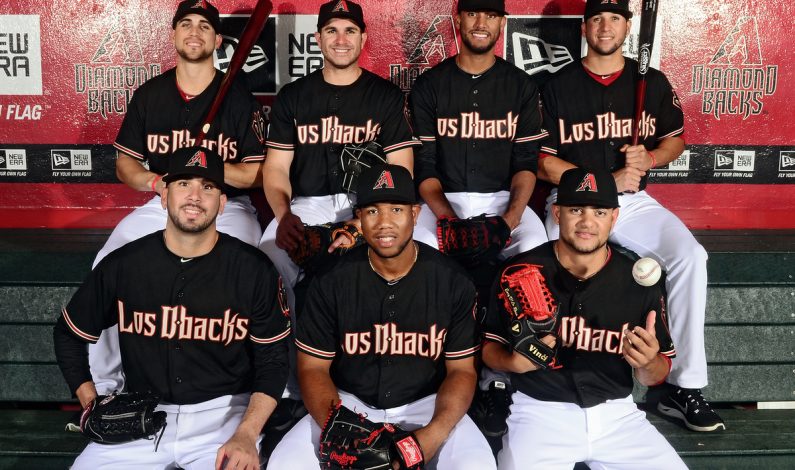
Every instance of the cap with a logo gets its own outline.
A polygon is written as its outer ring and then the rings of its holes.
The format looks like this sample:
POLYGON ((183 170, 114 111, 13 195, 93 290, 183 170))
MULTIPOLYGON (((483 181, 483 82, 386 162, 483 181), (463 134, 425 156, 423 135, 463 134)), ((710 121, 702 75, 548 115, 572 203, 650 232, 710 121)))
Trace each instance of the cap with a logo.
POLYGON ((172 20, 172 28, 176 28, 178 21, 190 14, 198 14, 206 18, 217 34, 220 34, 220 20, 219 13, 216 7, 206 0, 184 0, 179 4, 176 12, 172 20))
POLYGON ((374 166, 365 170, 359 175, 357 183, 357 206, 360 207, 381 202, 389 202, 409 204, 416 204, 416 199, 414 183, 411 174, 404 166, 386 164, 374 166))
POLYGON ((562 206, 588 206, 610 208, 619 207, 617 190, 614 178, 611 173, 604 170, 587 170, 580 168, 573 168, 564 172, 559 182, 556 204, 562 206))
POLYGON ((168 173, 162 178, 165 183, 169 183, 178 179, 188 177, 200 177, 215 182, 223 192, 224 188, 224 166, 223 159, 216 153, 201 147, 190 147, 182 148, 174 152, 168 159, 168 173))
POLYGON ((504 16, 508 14, 505 9, 505 4, 504 0, 459 0, 457 8, 457 12, 468 11, 476 12, 483 11, 492 11, 504 16))
POLYGON ((317 25, 318 31, 331 19, 338 18, 349 19, 359 26, 363 33, 366 26, 364 21, 362 8, 358 4, 348 0, 333 0, 323 4, 320 8, 317 25))
POLYGON ((631 19, 633 15, 629 7, 629 0, 587 0, 583 17, 586 19, 603 12, 612 12, 620 14, 627 19, 631 19))

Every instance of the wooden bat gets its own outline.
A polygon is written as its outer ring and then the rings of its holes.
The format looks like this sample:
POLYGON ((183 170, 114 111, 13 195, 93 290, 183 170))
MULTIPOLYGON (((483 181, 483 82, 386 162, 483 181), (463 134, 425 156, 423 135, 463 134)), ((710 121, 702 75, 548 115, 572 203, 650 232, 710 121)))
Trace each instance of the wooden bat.
POLYGON ((642 0, 641 22, 639 31, 638 68, 639 78, 636 85, 635 116, 633 125, 632 146, 638 145, 640 130, 640 122, 645 105, 646 91, 646 76, 650 66, 652 50, 654 41, 658 8, 658 0, 642 0))
POLYGON ((272 4, 270 0, 258 0, 257 4, 254 9, 242 33, 231 59, 227 70, 208 113, 203 122, 199 133, 196 139, 197 143, 201 142, 210 130, 211 124, 221 105, 229 88, 238 72, 242 67, 261 32, 273 8, 272 4))

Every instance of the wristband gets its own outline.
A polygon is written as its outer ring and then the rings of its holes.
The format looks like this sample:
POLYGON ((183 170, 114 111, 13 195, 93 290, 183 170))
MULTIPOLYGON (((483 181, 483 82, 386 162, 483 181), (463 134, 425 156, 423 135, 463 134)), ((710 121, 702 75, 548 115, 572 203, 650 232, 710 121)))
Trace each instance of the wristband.
POLYGON ((158 175, 160 174, 156 175, 151 185, 151 188, 153 192, 157 192, 156 189, 157 182, 161 179, 162 179, 162 175, 158 175))
POLYGON ((667 356, 661 353, 657 353, 666 361, 667 365, 667 372, 665 375, 659 382, 652 385, 650 386, 658 386, 665 382, 672 368, 672 360, 667 356))
POLYGON ((652 161, 650 168, 650 169, 654 169, 656 166, 656 159, 652 151, 647 151, 647 152, 650 157, 652 161))

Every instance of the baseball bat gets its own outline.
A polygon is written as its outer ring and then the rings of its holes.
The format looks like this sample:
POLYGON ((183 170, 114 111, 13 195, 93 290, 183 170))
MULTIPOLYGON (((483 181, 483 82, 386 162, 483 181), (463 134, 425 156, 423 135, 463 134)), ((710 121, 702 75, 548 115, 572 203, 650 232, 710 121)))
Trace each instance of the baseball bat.
POLYGON ((208 113, 203 122, 199 133, 196 138, 196 142, 200 143, 210 130, 211 124, 221 105, 235 77, 245 62, 256 41, 265 25, 273 7, 270 0, 258 0, 256 5, 243 31, 230 61, 228 68, 208 113))
POLYGON ((636 85, 635 116, 633 128, 632 143, 633 146, 638 145, 640 135, 640 122, 645 105, 646 91, 646 78, 650 65, 655 33, 658 8, 658 0, 642 0, 641 21, 639 30, 638 67, 638 71, 639 77, 636 85))

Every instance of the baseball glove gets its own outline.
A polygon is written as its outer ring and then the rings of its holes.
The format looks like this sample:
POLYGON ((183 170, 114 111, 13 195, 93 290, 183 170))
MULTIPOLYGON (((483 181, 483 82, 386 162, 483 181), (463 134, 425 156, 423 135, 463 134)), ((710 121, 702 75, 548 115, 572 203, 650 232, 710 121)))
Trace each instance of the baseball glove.
POLYGON ((483 263, 495 262, 501 250, 510 244, 510 229, 501 216, 488 216, 482 213, 481 215, 464 219, 442 217, 437 222, 437 239, 440 251, 452 257, 467 268, 475 267, 483 263))
POLYGON ((100 444, 112 444, 123 443, 145 438, 152 438, 159 432, 164 431, 166 423, 166 411, 154 411, 159 402, 159 397, 152 393, 114 393, 110 395, 102 395, 95 398, 82 412, 80 423, 81 432, 89 439, 100 444))
POLYGON ((555 335, 559 309, 540 271, 541 266, 530 264, 516 264, 505 268, 499 277, 500 289, 498 296, 503 302, 503 306, 507 314, 513 349, 526 357, 540 368, 544 369, 554 366, 558 341, 553 349, 540 340, 543 336, 555 335))
POLYGON ((342 189, 347 193, 356 193, 356 181, 359 175, 365 170, 375 165, 382 165, 387 163, 386 156, 381 145, 374 141, 371 141, 360 144, 353 143, 345 144, 340 154, 340 163, 344 176, 343 175, 342 189))
POLYGON ((343 235, 348 240, 331 254, 341 255, 354 247, 364 243, 364 239, 361 233, 354 224, 341 222, 336 224, 305 225, 301 242, 292 250, 287 252, 293 262, 297 265, 307 274, 314 274, 333 261, 327 250, 338 236, 343 235))
POLYGON ((321 468, 342 469, 392 469, 392 463, 397 462, 401 469, 423 469, 424 457, 419 444, 413 434, 388 423, 375 423, 356 413, 338 403, 332 407, 321 432, 319 452, 321 468))

